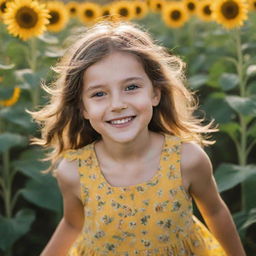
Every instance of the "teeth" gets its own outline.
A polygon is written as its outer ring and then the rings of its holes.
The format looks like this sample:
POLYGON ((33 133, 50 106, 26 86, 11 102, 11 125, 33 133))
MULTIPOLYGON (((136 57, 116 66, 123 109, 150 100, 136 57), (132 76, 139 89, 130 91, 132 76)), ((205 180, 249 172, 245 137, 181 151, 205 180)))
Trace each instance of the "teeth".
POLYGON ((123 124, 128 122, 133 119, 131 118, 133 117, 129 117, 127 118, 116 120, 110 121, 111 124, 123 124))

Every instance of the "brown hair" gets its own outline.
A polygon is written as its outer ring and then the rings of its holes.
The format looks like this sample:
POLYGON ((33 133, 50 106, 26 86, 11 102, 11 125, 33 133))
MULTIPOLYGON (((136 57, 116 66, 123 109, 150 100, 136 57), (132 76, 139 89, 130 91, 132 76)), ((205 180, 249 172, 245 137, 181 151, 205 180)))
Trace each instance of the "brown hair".
POLYGON ((78 40, 68 49, 61 60, 54 69, 58 76, 57 80, 50 86, 43 86, 46 91, 51 95, 50 103, 37 112, 30 112, 35 120, 41 125, 42 138, 33 138, 33 143, 53 150, 46 159, 52 161, 52 169, 65 150, 80 148, 100 138, 100 135, 93 129, 88 120, 84 119, 82 114, 83 108, 82 100, 83 76, 85 70, 114 51, 128 52, 138 57, 142 64, 147 75, 155 88, 159 88, 161 92, 161 99, 159 105, 153 108, 153 117, 149 124, 149 129, 156 132, 172 134, 179 136, 185 141, 195 141, 204 145, 213 143, 205 139, 206 134, 216 130, 211 128, 212 122, 206 125, 201 124, 205 119, 196 118, 193 114, 198 107, 194 96, 184 85, 184 64, 181 59, 176 56, 169 54, 165 48, 155 43, 148 33, 136 25, 128 23, 101 22, 90 28, 86 32, 79 36, 78 40))

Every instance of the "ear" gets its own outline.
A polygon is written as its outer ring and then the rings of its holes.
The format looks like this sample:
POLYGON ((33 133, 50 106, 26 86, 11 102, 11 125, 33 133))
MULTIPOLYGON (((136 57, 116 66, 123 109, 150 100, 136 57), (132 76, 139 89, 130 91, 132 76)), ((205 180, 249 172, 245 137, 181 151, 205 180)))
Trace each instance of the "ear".
POLYGON ((89 117, 88 113, 85 108, 84 108, 82 112, 83 116, 85 119, 89 119, 89 117))
POLYGON ((153 93, 152 102, 152 106, 157 106, 159 104, 161 97, 161 92, 159 88, 153 88, 153 93))

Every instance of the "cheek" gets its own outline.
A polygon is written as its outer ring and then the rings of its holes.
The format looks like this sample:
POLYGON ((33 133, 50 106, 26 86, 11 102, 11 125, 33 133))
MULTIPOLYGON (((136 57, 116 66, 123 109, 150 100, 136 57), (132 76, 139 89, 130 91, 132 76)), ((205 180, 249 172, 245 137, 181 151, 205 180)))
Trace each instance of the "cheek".
POLYGON ((101 117, 102 117, 102 116, 104 112, 104 108, 103 110, 102 104, 92 104, 88 103, 90 104, 84 104, 84 116, 85 118, 90 120, 91 119, 97 119, 101 117))

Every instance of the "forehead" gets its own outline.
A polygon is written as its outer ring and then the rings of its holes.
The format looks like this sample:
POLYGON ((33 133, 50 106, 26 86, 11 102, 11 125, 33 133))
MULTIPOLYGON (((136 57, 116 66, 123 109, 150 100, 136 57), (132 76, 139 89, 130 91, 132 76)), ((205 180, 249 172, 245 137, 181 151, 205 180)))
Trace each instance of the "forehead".
POLYGON ((96 63, 90 66, 84 73, 83 77, 83 81, 85 86, 90 86, 96 84, 106 84, 121 81, 131 77, 140 77, 143 79, 149 79, 146 74, 143 66, 140 61, 138 57, 133 54, 124 52, 113 52, 96 63))

